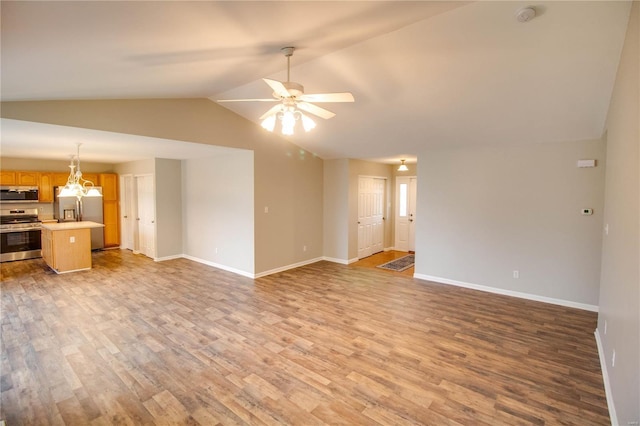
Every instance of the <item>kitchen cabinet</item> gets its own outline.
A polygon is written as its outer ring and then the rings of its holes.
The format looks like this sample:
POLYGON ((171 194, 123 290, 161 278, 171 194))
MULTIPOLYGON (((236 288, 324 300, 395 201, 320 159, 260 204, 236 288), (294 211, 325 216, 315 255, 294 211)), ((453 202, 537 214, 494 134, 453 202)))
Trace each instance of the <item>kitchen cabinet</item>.
POLYGON ((99 174, 98 185, 102 187, 103 201, 103 221, 105 226, 104 231, 104 242, 105 248, 112 247, 116 247, 120 245, 119 218, 118 185, 118 174, 99 174))
POLYGON ((17 180, 16 185, 34 186, 38 186, 40 182, 39 183, 40 173, 38 172, 22 171, 18 171, 16 176, 17 180))
POLYGON ((39 186, 39 172, 25 171, 2 171, 0 174, 0 185, 14 185, 35 186, 39 186))
POLYGON ((0 174, 0 185, 16 185, 16 172, 14 171, 1 171, 0 174))
POLYGON ((93 222, 87 221, 83 222, 47 223, 41 224, 42 252, 42 256, 46 263, 50 267, 57 273, 62 273, 90 269, 92 265, 91 260, 91 234, 90 229, 97 227, 101 227, 104 225, 93 222))
POLYGON ((39 185, 39 202, 43 203, 48 202, 48 203, 53 202, 53 194, 52 173, 40 173, 39 185))
POLYGON ((95 186, 99 186, 99 175, 95 173, 83 173, 81 177, 85 180, 91 181, 95 186))
POLYGON ((66 185, 67 181, 68 181, 69 173, 51 173, 52 178, 52 186, 62 186, 66 185))

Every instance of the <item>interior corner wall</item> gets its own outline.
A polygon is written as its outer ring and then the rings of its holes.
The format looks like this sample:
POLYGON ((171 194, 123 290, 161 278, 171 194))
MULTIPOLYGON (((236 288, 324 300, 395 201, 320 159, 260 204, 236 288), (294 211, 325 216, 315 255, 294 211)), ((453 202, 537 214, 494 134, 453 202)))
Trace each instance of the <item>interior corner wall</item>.
POLYGON ((471 284, 594 307, 598 306, 605 160, 604 145, 601 140, 488 147, 428 150, 419 155, 421 172, 418 178, 416 249, 416 276, 463 285, 471 284), (577 168, 578 159, 597 159, 597 168, 577 168), (593 215, 581 215, 582 208, 593 208, 593 215), (518 271, 519 278, 514 278, 514 271, 518 271))
POLYGON ((346 159, 336 159, 334 160, 324 160, 323 167, 323 192, 323 220, 324 224, 323 241, 323 257, 342 263, 347 263, 349 259, 348 254, 348 223, 349 177, 349 161, 346 159))
POLYGON ((183 160, 183 205, 184 255, 217 265, 228 270, 239 271, 249 275, 254 275, 254 190, 253 151, 229 149, 225 153, 208 158, 183 160))
POLYGON ((608 230, 603 237, 602 254, 602 269, 600 291, 600 306, 597 333, 601 351, 601 358, 611 416, 613 424, 625 425, 636 424, 640 421, 640 194, 640 40, 640 2, 635 1, 632 6, 627 32, 608 114, 606 139, 607 161, 604 222, 608 230), (615 351, 615 366, 613 361, 615 351))
POLYGON ((155 209, 156 225, 156 257, 160 259, 175 256, 179 256, 183 254, 182 239, 182 195, 181 160, 155 158, 155 191, 156 205, 155 209))

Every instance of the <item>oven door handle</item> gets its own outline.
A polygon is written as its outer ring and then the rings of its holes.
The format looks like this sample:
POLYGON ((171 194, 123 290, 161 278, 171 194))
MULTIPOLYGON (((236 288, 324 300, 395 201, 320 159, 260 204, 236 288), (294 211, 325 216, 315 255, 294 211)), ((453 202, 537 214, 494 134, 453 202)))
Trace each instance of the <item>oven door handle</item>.
POLYGON ((32 231, 41 230, 41 227, 29 227, 29 228, 9 229, 2 229, 1 228, 0 233, 15 233, 28 231, 32 231))

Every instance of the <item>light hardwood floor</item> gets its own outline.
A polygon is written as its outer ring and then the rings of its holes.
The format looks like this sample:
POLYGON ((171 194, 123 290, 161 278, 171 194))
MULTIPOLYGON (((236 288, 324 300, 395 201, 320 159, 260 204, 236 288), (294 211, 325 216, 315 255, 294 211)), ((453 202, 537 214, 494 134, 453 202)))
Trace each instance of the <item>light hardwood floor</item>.
POLYGON ((338 424, 391 425, 608 424, 609 420, 595 341, 596 314, 588 312, 431 283, 379 270, 323 262, 253 280, 184 259, 156 262, 120 249, 93 253, 94 270, 63 275, 53 274, 40 259, 0 264, 2 298, 1 417, 9 425, 32 424, 102 425, 111 424, 244 424, 299 425, 338 424))

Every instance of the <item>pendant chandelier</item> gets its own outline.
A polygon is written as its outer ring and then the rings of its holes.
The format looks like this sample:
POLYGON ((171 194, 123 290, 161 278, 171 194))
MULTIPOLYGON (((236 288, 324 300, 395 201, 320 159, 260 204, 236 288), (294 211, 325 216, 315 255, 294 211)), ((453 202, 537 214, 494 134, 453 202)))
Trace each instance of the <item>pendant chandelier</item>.
POLYGON ((83 178, 80 168, 80 162, 79 151, 81 143, 77 143, 77 153, 75 156, 71 156, 71 161, 69 166, 70 172, 66 185, 61 190, 59 196, 76 196, 79 200, 83 197, 101 197, 102 195, 99 190, 95 188, 94 183, 83 178))

